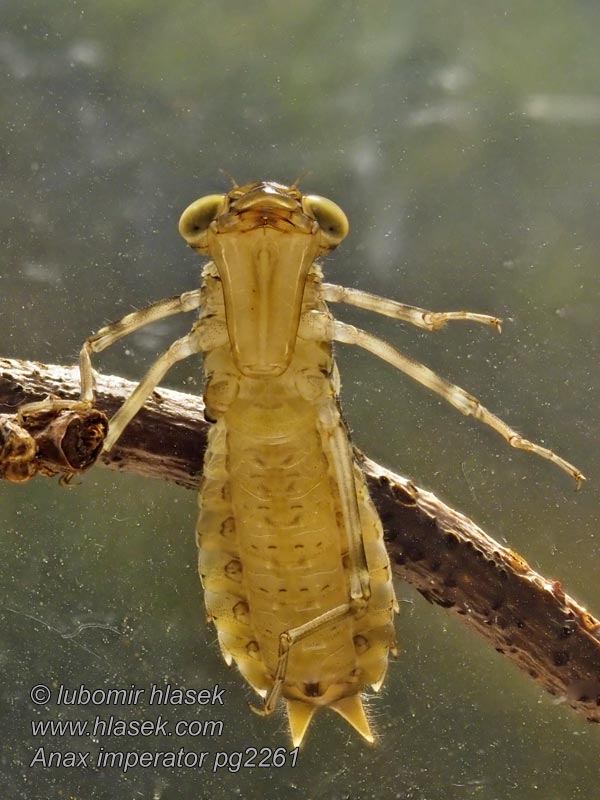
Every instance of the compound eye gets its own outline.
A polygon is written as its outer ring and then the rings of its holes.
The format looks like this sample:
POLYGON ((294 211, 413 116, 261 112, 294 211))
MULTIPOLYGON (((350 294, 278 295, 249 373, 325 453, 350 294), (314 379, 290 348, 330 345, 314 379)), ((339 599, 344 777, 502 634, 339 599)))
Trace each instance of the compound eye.
POLYGON ((345 238, 349 230, 349 224, 346 216, 340 207, 333 202, 323 197, 312 195, 307 195, 302 199, 303 210, 317 221, 323 238, 323 244, 326 249, 333 249, 345 238))
POLYGON ((225 195, 209 195, 197 200, 187 207, 179 220, 179 232, 192 248, 202 249, 207 246, 206 234, 211 223, 217 216, 222 206, 225 195))

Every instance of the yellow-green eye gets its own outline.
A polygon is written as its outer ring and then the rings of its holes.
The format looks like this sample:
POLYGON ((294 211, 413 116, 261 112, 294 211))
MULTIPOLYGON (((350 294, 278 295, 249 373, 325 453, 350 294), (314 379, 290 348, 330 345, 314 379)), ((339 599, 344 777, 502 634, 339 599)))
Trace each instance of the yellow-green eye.
POLYGON ((337 246, 347 236, 349 229, 349 224, 346 216, 340 207, 333 202, 325 198, 314 195, 308 195, 303 197, 302 203, 305 213, 313 216, 319 225, 323 238, 325 247, 331 249, 337 246))
POLYGON ((179 231, 183 238, 195 249, 206 247, 206 233, 210 224, 216 217, 223 203, 225 195, 209 195, 199 199, 187 207, 180 218, 179 225, 179 231))

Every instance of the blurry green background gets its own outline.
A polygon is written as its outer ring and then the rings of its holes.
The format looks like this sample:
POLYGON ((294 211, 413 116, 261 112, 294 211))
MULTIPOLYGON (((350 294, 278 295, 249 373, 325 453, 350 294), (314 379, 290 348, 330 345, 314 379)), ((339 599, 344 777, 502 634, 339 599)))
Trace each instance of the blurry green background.
MULTIPOLYGON (((579 495, 567 477, 547 462, 510 450, 496 434, 469 420, 371 356, 338 347, 344 406, 356 443, 373 458, 426 486, 466 513, 598 614, 599 391, 600 5, 589 0, 422 2, 202 2, 130 0, 28 2, 4 1, 0 35, 2 144, 0 354, 70 365, 89 332, 139 306, 197 286, 199 261, 178 236, 177 219, 191 199, 229 187, 223 168, 242 183, 264 177, 289 183, 308 170, 301 187, 339 202, 351 220, 351 235, 326 264, 328 279, 436 310, 467 309, 504 317, 504 334, 460 323, 434 335, 340 307, 339 316, 377 333, 470 391, 513 426, 577 464, 591 480, 579 495)), ((4 798, 375 798, 410 800, 596 797, 600 732, 543 692, 453 619, 401 584, 400 653, 381 696, 370 702, 379 745, 368 749, 337 716, 323 712, 315 719, 295 769, 249 769, 215 776, 191 770, 42 770, 27 766, 40 741, 31 739, 30 720, 49 715, 31 705, 28 689, 37 682, 104 687, 166 683, 201 688, 217 683, 227 688, 223 736, 216 740, 112 740, 101 744, 119 749, 235 749, 288 746, 285 718, 260 719, 247 710, 250 690, 220 659, 213 630, 205 624, 193 540, 195 498, 191 492, 97 469, 71 491, 40 479, 27 486, 0 486, 3 565, 0 576, 1 752, 4 798)), ((133 378, 190 323, 186 317, 137 334, 96 361, 102 369, 133 378)), ((188 361, 172 372, 166 385, 201 392, 200 364, 188 361)), ((51 749, 90 749, 89 739, 42 741, 51 749)), ((84 718, 115 713, 114 707, 81 711, 84 718)), ((133 718, 149 714, 146 708, 116 710, 133 718)))

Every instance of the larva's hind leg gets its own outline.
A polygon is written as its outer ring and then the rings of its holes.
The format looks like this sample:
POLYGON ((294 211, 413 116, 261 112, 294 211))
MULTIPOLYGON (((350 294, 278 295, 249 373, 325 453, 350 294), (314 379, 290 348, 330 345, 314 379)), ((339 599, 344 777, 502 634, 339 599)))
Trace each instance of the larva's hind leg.
POLYGON ((263 707, 259 708, 251 704, 251 709, 256 713, 262 716, 267 716, 273 712, 278 702, 285 679, 290 651, 293 645, 310 635, 333 623, 343 619, 354 612, 354 603, 345 603, 320 615, 298 627, 282 632, 279 636, 279 646, 278 659, 273 686, 266 696, 263 707))
MULTIPOLYGON (((280 697, 285 679, 290 651, 295 644, 313 634, 317 633, 331 624, 358 613, 364 609, 366 600, 354 600, 326 612, 298 627, 281 633, 279 639, 279 656, 273 686, 267 695, 262 709, 251 705, 249 706, 256 713, 265 717, 273 712, 280 697)), ((342 716, 370 743, 375 741, 365 714, 360 695, 356 693, 345 696, 328 705, 342 716)), ((317 706, 301 700, 287 700, 288 715, 294 746, 300 746, 311 719, 317 706)))
POLYGON ((343 521, 342 533, 348 549, 350 588, 350 599, 368 600, 371 593, 369 571, 366 556, 354 474, 354 461, 349 436, 337 405, 331 398, 322 403, 319 409, 318 424, 324 451, 331 470, 335 479, 343 521))

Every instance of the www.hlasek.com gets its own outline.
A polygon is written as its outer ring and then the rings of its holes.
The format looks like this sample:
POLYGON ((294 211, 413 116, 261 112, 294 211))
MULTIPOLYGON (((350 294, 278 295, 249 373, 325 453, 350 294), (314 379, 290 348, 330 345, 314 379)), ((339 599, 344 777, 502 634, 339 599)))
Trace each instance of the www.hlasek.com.
MULTIPOLYGON (((193 715, 192 706, 223 706, 225 690, 216 685, 209 689, 193 689, 153 684, 144 689, 133 685, 127 688, 91 689, 82 684, 74 688, 61 685, 53 690, 43 683, 31 688, 30 697, 35 706, 54 706, 58 710, 56 716, 31 720, 31 732, 34 739, 69 737, 88 737, 95 746, 105 737, 123 737, 127 740, 139 738, 186 736, 205 739, 223 736, 224 724, 221 719, 202 719, 193 715), (111 713, 97 714, 88 718, 63 719, 60 712, 68 706, 87 710, 100 706, 130 707, 139 705, 162 709, 160 713, 136 719, 111 713), (172 717, 176 709, 180 710, 178 718, 172 717)), ((243 751, 207 750, 191 750, 184 747, 144 749, 110 749, 101 745, 96 751, 51 747, 39 744, 28 765, 33 768, 75 768, 116 769, 124 773, 136 768, 192 768, 215 772, 223 770, 236 773, 241 769, 295 767, 299 749, 246 747, 243 751)))

